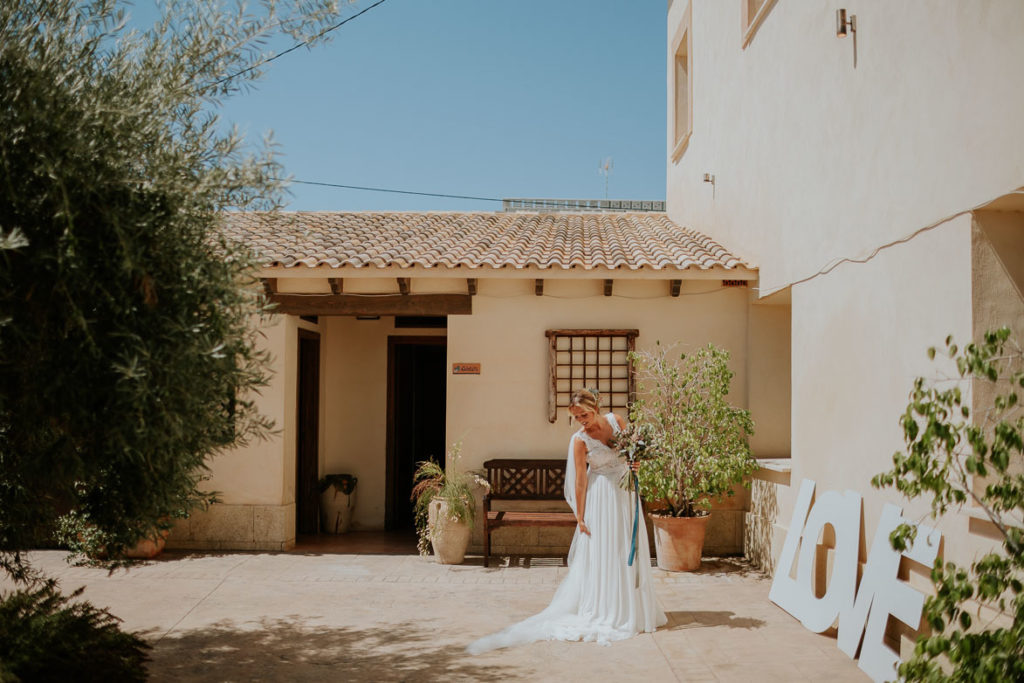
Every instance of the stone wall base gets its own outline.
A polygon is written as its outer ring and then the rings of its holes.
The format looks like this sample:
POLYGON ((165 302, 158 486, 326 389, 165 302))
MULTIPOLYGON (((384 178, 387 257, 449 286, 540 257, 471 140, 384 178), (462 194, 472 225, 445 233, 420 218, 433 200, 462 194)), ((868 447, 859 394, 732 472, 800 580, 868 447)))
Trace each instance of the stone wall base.
POLYGON ((261 550, 287 550, 295 546, 295 504, 278 505, 226 504, 217 503, 210 506, 209 510, 193 512, 189 518, 178 521, 168 537, 166 547, 170 549, 261 550))

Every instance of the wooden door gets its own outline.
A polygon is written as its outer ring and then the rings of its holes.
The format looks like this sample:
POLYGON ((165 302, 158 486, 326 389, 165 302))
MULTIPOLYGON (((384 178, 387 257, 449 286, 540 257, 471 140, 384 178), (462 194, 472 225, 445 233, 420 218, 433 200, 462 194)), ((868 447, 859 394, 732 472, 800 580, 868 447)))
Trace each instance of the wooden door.
POLYGON ((388 395, 387 478, 385 521, 387 530, 403 530, 413 528, 413 505, 409 498, 412 487, 412 478, 417 462, 433 458, 444 467, 446 447, 445 421, 447 366, 445 337, 389 337, 388 395))

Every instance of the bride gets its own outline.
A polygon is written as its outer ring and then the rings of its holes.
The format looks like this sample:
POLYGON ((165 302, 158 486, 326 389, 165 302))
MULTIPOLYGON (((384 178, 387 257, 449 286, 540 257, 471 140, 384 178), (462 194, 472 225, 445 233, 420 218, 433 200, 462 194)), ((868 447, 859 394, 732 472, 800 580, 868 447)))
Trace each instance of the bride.
POLYGON ((583 389, 573 394, 568 411, 582 425, 569 442, 565 486, 566 498, 576 515, 577 526, 568 555, 569 570, 546 609, 530 618, 475 641, 466 648, 469 653, 476 654, 503 647, 550 639, 595 641, 603 643, 627 638, 642 632, 652 632, 668 620, 656 601, 651 574, 649 543, 642 518, 637 528, 636 560, 629 564, 633 527, 632 513, 635 503, 619 484, 629 467, 609 443, 626 425, 622 418, 610 412, 601 417, 598 393, 583 389))

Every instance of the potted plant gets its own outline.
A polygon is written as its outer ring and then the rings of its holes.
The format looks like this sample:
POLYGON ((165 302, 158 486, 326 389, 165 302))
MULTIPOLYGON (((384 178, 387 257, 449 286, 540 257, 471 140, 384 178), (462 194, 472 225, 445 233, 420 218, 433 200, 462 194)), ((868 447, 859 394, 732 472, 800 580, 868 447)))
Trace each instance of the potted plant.
POLYGON ((726 399, 733 374, 728 367, 729 353, 710 344, 689 355, 659 345, 652 351, 631 352, 630 358, 637 370, 642 397, 633 404, 630 413, 637 437, 644 440, 647 449, 638 474, 640 488, 651 506, 658 567, 673 571, 689 571, 699 567, 712 500, 733 494, 734 487, 757 468, 746 438, 753 433, 753 424, 748 411, 730 405, 726 399))
POLYGON ((354 491, 358 480, 355 476, 348 474, 328 474, 319 480, 321 511, 321 528, 323 532, 333 534, 346 533, 349 529, 355 504, 354 491))
POLYGON ((418 535, 418 548, 422 556, 432 548, 438 562, 442 564, 459 564, 463 562, 475 517, 475 507, 474 486, 488 486, 486 480, 472 473, 458 470, 461 444, 456 442, 449 451, 448 468, 442 468, 437 462, 430 460, 420 462, 414 476, 414 485, 411 498, 414 502, 415 523, 418 535))

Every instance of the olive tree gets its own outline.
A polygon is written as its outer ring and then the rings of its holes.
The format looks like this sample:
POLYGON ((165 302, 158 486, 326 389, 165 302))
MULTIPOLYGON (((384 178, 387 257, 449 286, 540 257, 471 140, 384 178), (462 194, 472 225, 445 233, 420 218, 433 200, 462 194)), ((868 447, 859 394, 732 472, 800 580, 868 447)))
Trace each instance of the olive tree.
MULTIPOLYGON (((930 574, 937 593, 925 600, 924 615, 931 632, 920 636, 912 658, 899 666, 900 677, 916 681, 1024 681, 1024 425, 1020 396, 1024 383, 1024 352, 1013 340, 1007 327, 985 334, 982 340, 960 348, 948 337, 945 353, 954 360, 960 377, 951 382, 916 379, 905 414, 900 419, 907 449, 894 455, 892 469, 873 478, 875 487, 892 486, 909 498, 929 497, 932 515, 937 517, 969 503, 991 521, 1001 538, 1001 551, 988 553, 965 568, 938 558, 930 574)), ((891 536, 892 547, 901 551, 914 541, 916 526, 903 524, 891 536)))
POLYGON ((201 482, 208 459, 220 450, 266 433, 269 423, 254 410, 253 395, 267 379, 267 357, 257 349, 253 320, 265 305, 251 279, 252 256, 242 247, 224 240, 217 228, 226 210, 271 209, 281 204, 283 170, 273 158, 271 142, 251 148, 218 118, 220 103, 258 78, 271 41, 316 39, 337 15, 334 0, 261 1, 252 9, 201 0, 168 0, 152 29, 131 31, 116 0, 6 0, 0 4, 0 564, 17 579, 28 576, 22 550, 62 529, 67 542, 113 555, 205 499, 201 482))

